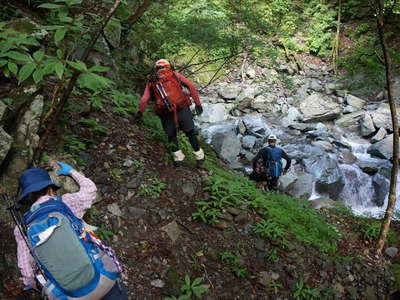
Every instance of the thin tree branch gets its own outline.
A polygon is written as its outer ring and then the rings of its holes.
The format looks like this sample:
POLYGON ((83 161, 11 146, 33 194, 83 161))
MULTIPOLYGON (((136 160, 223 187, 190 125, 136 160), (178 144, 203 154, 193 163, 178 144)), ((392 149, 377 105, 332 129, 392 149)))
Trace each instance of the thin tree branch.
MULTIPOLYGON (((49 125, 40 140, 34 156, 34 160, 36 160, 40 157, 43 150, 46 145, 51 132, 55 126, 72 91, 79 76, 81 72, 76 70, 75 70, 72 76, 64 93, 61 98, 56 110, 54 113, 49 125)), ((80 61, 85 62, 88 58, 90 53, 100 35, 111 18, 121 3, 121 0, 115 0, 113 7, 110 10, 93 36, 82 56, 80 61)))
POLYGON ((132 26, 133 24, 139 20, 150 5, 152 1, 153 0, 144 0, 142 4, 138 6, 138 7, 135 11, 125 22, 125 23, 128 27, 127 30, 129 30, 132 26))

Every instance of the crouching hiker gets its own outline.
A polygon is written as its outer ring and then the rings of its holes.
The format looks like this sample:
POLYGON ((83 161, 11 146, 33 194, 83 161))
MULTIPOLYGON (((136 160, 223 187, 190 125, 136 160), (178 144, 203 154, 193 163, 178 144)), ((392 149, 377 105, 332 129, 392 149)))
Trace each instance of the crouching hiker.
POLYGON ((268 146, 260 150, 253 160, 253 172, 249 178, 257 182, 266 182, 269 190, 277 190, 280 176, 288 171, 291 165, 291 160, 284 150, 276 146, 277 142, 277 137, 274 135, 270 135, 268 138, 268 146), (286 160, 286 165, 284 171, 282 164, 282 158, 286 160))
POLYGON ((186 134, 193 149, 198 167, 203 163, 205 157, 203 151, 200 147, 196 134, 192 114, 189 107, 192 103, 190 97, 182 90, 184 85, 190 92, 190 96, 194 99, 196 112, 199 116, 203 111, 199 96, 196 87, 185 77, 180 73, 173 71, 169 62, 164 59, 160 59, 155 64, 155 69, 153 73, 148 76, 148 81, 143 95, 141 98, 138 111, 133 119, 137 122, 142 118, 142 114, 146 108, 151 98, 156 101, 153 110, 154 113, 159 116, 164 130, 168 138, 175 166, 180 167, 185 158, 185 154, 180 149, 177 136, 177 125, 186 134))
POLYGON ((90 231, 87 224, 82 219, 86 210, 91 207, 92 203, 96 196, 96 187, 94 183, 65 163, 58 162, 60 168, 56 175, 71 176, 81 188, 78 192, 65 194, 57 197, 56 192, 60 187, 54 183, 46 170, 38 168, 32 168, 23 172, 19 179, 21 194, 17 201, 19 205, 26 206, 28 210, 20 221, 13 215, 17 225, 14 231, 17 244, 18 267, 20 268, 25 289, 34 289, 41 292, 43 298, 53 300, 66 300, 70 299, 83 300, 122 300, 127 299, 126 291, 119 278, 122 269, 113 250, 105 245, 94 233, 90 231))

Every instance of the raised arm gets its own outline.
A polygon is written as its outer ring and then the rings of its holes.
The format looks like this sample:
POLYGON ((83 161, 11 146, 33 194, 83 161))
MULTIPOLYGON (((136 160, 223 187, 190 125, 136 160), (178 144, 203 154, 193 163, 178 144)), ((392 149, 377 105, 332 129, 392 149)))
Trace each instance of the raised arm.
POLYGON ((151 99, 151 90, 149 84, 147 84, 143 94, 140 100, 139 107, 139 111, 143 113, 146 108, 150 99, 151 99))
POLYGON ((70 193, 62 195, 63 202, 67 204, 75 215, 79 218, 82 218, 87 209, 90 208, 93 202, 96 198, 96 193, 97 189, 95 183, 88 178, 81 174, 75 170, 71 170, 69 174, 76 182, 79 185, 80 189, 77 193, 70 193))

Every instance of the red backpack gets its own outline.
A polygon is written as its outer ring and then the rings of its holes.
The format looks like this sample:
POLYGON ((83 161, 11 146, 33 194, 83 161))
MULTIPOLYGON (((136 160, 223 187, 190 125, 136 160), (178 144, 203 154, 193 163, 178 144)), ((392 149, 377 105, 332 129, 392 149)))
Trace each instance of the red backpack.
POLYGON ((183 92, 181 82, 173 71, 169 69, 162 69, 157 72, 155 78, 151 81, 149 83, 154 95, 156 103, 154 107, 154 113, 158 115, 162 115, 170 112, 174 112, 174 117, 177 124, 177 112, 183 108, 191 105, 190 98, 183 92))

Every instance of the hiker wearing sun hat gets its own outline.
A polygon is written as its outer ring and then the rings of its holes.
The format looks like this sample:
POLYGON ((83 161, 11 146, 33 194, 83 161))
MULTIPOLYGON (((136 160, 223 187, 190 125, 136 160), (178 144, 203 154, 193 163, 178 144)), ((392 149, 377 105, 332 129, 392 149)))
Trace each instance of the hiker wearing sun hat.
POLYGON ((73 299, 114 300, 123 300, 127 299, 125 288, 118 278, 122 270, 122 266, 117 259, 113 250, 105 245, 97 236, 92 233, 87 225, 82 219, 86 210, 90 208, 96 197, 96 186, 92 181, 75 170, 69 165, 61 162, 57 162, 60 168, 56 173, 57 176, 71 176, 81 188, 77 193, 67 193, 57 198, 56 191, 61 187, 54 183, 46 170, 38 168, 32 168, 23 172, 19 179, 21 194, 17 201, 22 205, 26 205, 29 209, 23 216, 23 226, 17 226, 14 231, 17 244, 18 267, 20 268, 25 289, 32 288, 42 292, 49 300, 73 299))

